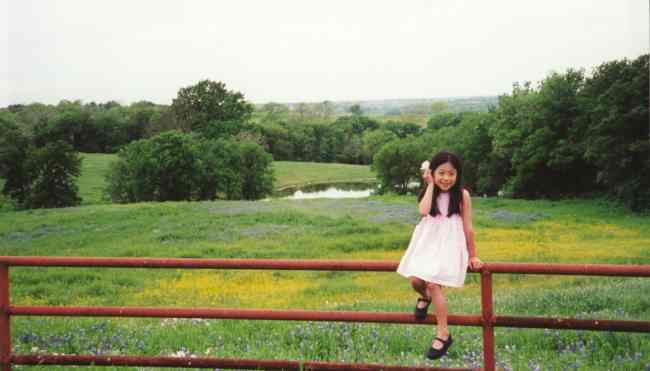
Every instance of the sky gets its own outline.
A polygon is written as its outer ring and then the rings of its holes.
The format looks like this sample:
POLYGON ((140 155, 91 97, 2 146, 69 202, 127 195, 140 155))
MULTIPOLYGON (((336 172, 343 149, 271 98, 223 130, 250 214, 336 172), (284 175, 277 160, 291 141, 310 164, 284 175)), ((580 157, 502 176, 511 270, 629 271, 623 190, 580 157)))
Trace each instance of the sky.
POLYGON ((511 93, 513 82, 540 81, 552 71, 562 72, 569 68, 584 68, 588 72, 595 66, 614 59, 634 58, 649 51, 649 0, 456 0, 444 1, 426 0, 392 1, 376 0, 134 0, 0 0, 0 21, 7 31, 0 34, 0 52, 5 56, 0 62, 0 105, 37 102, 55 104, 63 99, 102 102, 113 100, 126 104, 141 100, 169 105, 180 89, 204 79, 223 81, 228 89, 243 93, 247 100, 257 103, 342 101, 497 95, 511 93))

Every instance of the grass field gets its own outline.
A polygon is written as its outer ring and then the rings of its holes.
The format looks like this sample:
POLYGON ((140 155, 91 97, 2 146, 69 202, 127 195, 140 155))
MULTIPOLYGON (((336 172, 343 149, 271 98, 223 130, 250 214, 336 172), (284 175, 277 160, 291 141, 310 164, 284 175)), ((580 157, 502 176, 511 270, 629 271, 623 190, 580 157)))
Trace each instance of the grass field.
MULTIPOLYGON (((373 181, 376 179, 369 166, 327 163, 298 162, 284 161, 274 161, 273 164, 276 178, 275 189, 279 190, 287 187, 318 183, 373 181)), ((105 175, 112 161, 116 160, 116 155, 110 154, 82 154, 82 164, 81 175, 78 180, 79 194, 82 199, 82 205, 101 204, 111 203, 102 197, 102 192, 105 185, 105 175)))
MULTIPOLYGON (((403 253, 418 217, 413 197, 375 196, 368 199, 187 202, 120 205, 93 205, 57 210, 40 210, 0 213, 0 255, 196 257, 209 258, 371 259, 397 261, 403 253)), ((430 362, 421 356, 431 340, 432 328, 425 326, 255 321, 43 318, 15 317, 12 329, 14 351, 22 353, 53 352, 71 354, 132 354, 151 355, 194 354, 198 356, 313 360, 477 367, 481 360, 480 328, 451 327, 456 343, 442 361, 430 362)), ((318 309, 411 312, 415 297, 406 280, 393 273, 254 271, 36 268, 11 268, 12 302, 19 305, 102 305, 318 309)), ((634 215, 604 202, 572 200, 558 202, 485 199, 475 199, 475 224, 479 254, 484 261, 650 264, 650 218, 634 215)), ((496 314, 650 320, 650 279, 499 275, 494 278, 496 314)), ((608 332, 531 330, 499 328, 497 332, 497 358, 500 369, 643 370, 650 366, 650 335, 608 332)), ((480 312, 478 276, 470 273, 465 288, 447 290, 450 314, 476 314, 480 312)))

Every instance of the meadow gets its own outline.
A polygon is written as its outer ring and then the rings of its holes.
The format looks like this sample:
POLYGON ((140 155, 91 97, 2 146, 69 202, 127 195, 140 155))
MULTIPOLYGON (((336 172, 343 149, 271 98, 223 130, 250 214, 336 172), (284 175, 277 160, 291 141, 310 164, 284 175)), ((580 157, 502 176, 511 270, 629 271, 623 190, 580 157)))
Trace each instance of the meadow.
MULTIPOLYGON (((188 202, 175 202, 117 205, 93 203, 90 196, 81 207, 0 213, 0 255, 222 258, 363 259, 397 261, 406 247, 418 217, 414 196, 373 196, 366 199, 342 199, 188 202)), ((465 367, 481 366, 481 328, 451 327, 456 343, 441 361, 427 361, 423 356, 433 334, 430 326, 274 321, 15 317, 12 321, 12 340, 15 353, 178 355, 331 361, 465 367)), ((160 269, 18 268, 11 268, 12 302, 17 305, 80 305, 353 310, 411 312, 416 296, 406 280, 394 273, 188 270, 160 269)), ((600 200, 535 201, 474 198, 474 223, 479 254, 483 261, 650 264, 650 219, 600 200)), ((649 279, 526 275, 495 275, 494 283, 496 314, 613 319, 650 320, 650 283, 649 279)), ((497 367, 509 370, 642 370, 650 368, 650 334, 497 328, 497 367)), ((279 184, 308 183, 348 178, 361 179, 370 171, 335 175, 309 163, 302 174, 276 162, 279 184)), ((481 308, 477 274, 469 274, 464 289, 447 289, 450 314, 478 314, 481 308)), ((79 183, 82 194, 97 195, 100 182, 86 170, 79 183)), ((92 154, 97 175, 105 158, 92 154)), ((58 369, 51 367, 15 367, 19 369, 58 369)), ((99 370, 128 368, 88 367, 99 370)), ((92 160, 83 165, 92 169, 92 160)))

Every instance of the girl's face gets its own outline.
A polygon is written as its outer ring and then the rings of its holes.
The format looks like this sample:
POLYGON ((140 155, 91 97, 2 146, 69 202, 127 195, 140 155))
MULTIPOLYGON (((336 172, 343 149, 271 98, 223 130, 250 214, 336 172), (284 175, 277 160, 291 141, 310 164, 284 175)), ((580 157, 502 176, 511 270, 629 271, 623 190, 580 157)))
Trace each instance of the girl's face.
POLYGON ((440 165, 435 169, 433 174, 434 178, 434 184, 441 190, 446 192, 450 190, 456 182, 457 175, 457 171, 449 161, 440 165))

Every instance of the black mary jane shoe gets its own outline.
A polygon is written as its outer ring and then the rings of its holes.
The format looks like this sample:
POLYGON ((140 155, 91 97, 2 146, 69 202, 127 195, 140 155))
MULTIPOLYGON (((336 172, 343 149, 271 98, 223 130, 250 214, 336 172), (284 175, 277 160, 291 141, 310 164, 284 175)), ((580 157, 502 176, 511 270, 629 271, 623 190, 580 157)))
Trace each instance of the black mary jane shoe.
POLYGON ((427 312, 428 308, 431 303, 431 298, 421 298, 421 297, 417 299, 417 300, 415 308, 414 313, 416 320, 424 320, 427 316, 427 312), (419 306, 420 302, 424 302, 427 304, 423 308, 419 308, 419 306))
POLYGON ((428 351, 426 355, 427 359, 435 360, 440 358, 444 356, 447 352, 453 341, 451 335, 452 334, 449 334, 448 339, 444 340, 438 337, 434 338, 436 339, 443 343, 443 347, 440 349, 436 349, 431 346, 428 351))

